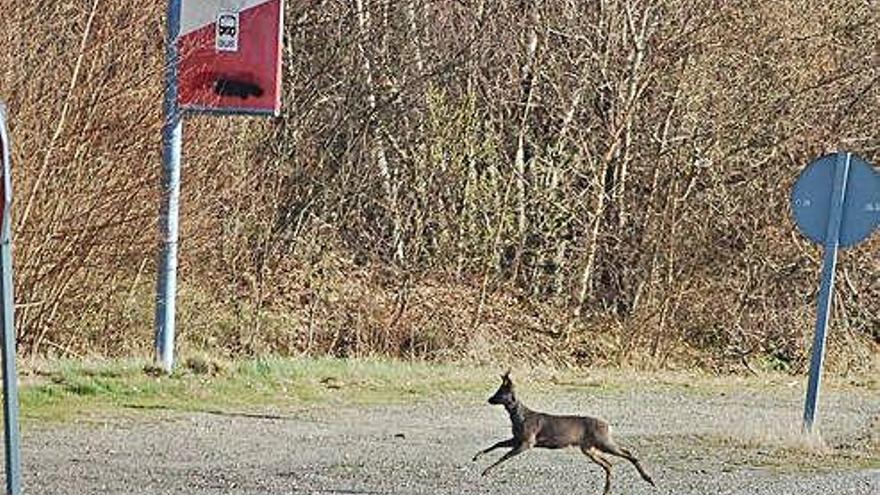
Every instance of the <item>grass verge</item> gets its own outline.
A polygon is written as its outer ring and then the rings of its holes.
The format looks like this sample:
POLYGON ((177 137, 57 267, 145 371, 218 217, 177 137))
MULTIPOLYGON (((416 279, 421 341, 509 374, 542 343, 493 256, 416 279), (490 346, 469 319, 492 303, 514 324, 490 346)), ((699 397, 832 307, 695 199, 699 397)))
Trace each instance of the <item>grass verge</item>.
MULTIPOLYGON (((380 359, 292 358, 261 358, 231 362, 199 356, 183 360, 172 375, 165 375, 143 360, 78 361, 64 360, 34 365, 23 370, 20 394, 22 417, 25 421, 63 421, 83 415, 122 408, 200 411, 227 408, 247 409, 345 404, 350 405, 389 404, 452 396, 480 398, 494 389, 497 369, 464 364, 443 364, 380 359)), ((713 376, 697 372, 643 372, 608 369, 569 371, 535 368, 514 370, 523 391, 536 393, 585 392, 595 395, 615 394, 627 390, 677 391, 691 395, 705 396, 745 390, 762 393, 800 390, 802 379, 786 375, 738 376, 713 376)), ((876 380, 856 380, 827 377, 826 388, 854 388, 871 391, 880 389, 876 380)))
POLYGON ((291 407, 322 404, 346 404, 359 405, 427 399, 442 394, 463 394, 487 387, 476 369, 458 366, 374 360, 306 359, 263 358, 232 363, 202 358, 189 358, 171 376, 159 373, 144 361, 132 360, 92 362, 62 361, 24 371, 20 395, 22 421, 64 421, 120 409, 164 409, 182 411, 206 411, 226 408, 246 411, 269 407, 291 407))

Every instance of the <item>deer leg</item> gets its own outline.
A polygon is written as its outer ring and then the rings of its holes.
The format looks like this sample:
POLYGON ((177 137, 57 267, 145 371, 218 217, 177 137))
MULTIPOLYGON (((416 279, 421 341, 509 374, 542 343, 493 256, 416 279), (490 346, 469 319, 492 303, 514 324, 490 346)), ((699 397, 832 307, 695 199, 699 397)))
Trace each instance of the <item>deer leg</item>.
POLYGON ((512 438, 507 440, 501 441, 481 451, 474 455, 471 461, 477 461, 479 457, 494 450, 499 448, 510 447, 514 447, 516 444, 516 438, 512 438))
POLYGON ((656 486, 650 475, 645 471, 636 457, 632 455, 630 451, 619 447, 609 440, 598 443, 596 446, 600 451, 620 457, 625 459, 632 463, 644 480, 653 486, 656 486))
POLYGON ((485 469, 482 473, 483 476, 486 476, 489 472, 500 464, 521 453, 527 450, 531 445, 524 443, 520 443, 511 450, 507 452, 497 461, 485 469))
POLYGON ((581 449, 584 454, 591 460, 602 467, 604 469, 606 476, 603 495, 607 495, 610 491, 611 481, 611 468, 612 466, 609 461, 600 455, 595 448, 582 446, 581 449))

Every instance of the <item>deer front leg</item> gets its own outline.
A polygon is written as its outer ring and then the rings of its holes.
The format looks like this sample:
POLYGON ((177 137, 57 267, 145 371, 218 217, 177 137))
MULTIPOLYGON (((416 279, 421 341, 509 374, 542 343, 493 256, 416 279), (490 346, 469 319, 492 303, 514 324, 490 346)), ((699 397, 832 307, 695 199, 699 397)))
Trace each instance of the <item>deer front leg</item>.
POLYGON ((533 445, 530 443, 522 442, 517 444, 514 448, 506 453, 497 461, 488 467, 482 472, 482 476, 486 476, 489 472, 500 464, 521 453, 529 449, 533 445))
POLYGON ((474 455, 471 461, 477 461, 479 457, 496 449, 506 447, 515 447, 516 443, 515 437, 507 440, 501 441, 481 451, 474 455))

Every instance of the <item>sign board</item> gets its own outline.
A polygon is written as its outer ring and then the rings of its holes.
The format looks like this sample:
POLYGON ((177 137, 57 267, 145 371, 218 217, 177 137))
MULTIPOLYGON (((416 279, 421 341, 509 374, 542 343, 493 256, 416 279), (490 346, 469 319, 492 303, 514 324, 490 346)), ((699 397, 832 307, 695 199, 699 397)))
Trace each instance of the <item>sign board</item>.
POLYGON ((809 377, 804 412, 804 427, 810 433, 816 420, 827 329, 830 318, 838 248, 855 245, 870 236, 880 223, 880 175, 870 164, 858 157, 846 152, 839 152, 821 157, 807 166, 798 179, 791 193, 791 207, 798 226, 804 235, 823 246, 824 251, 821 281, 818 295, 817 310, 809 377))
POLYGON ((0 204, 0 241, 5 246, 11 242, 11 209, 12 195, 11 172, 11 147, 6 126, 6 111, 4 103, 0 102, 0 166, 3 166, 0 170, 0 204))
MULTIPOLYGON (((843 205, 839 242, 840 247, 850 247, 867 238, 880 224, 880 176, 867 161, 850 154, 845 198, 843 205)), ((820 245, 825 245, 832 195, 832 187, 838 154, 828 154, 814 161, 803 170, 792 191, 791 200, 792 210, 799 228, 806 237, 820 245)))
POLYGON ((280 110, 281 56, 281 31, 283 11, 283 0, 181 0, 179 44, 179 103, 182 110, 227 113, 279 115, 280 110))

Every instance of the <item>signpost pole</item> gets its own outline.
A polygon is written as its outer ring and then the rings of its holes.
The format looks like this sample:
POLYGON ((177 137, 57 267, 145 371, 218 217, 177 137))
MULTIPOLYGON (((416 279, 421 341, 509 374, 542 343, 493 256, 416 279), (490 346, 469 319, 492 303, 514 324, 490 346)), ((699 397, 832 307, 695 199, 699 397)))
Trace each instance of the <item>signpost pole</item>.
POLYGON ((2 167, 2 215, 2 230, 0 230, 0 266, 2 266, 2 280, 0 280, 0 295, 3 307, 2 314, 3 345, 2 354, 3 367, 4 415, 6 487, 6 495, 21 495, 21 475, 18 390, 16 364, 16 333, 14 321, 14 306, 11 246, 12 242, 11 211, 12 196, 11 181, 10 149, 5 122, 5 108, 0 102, 0 159, 2 167))
POLYGON ((160 217, 160 227, 164 243, 159 265, 157 285, 155 322, 156 326, 155 348, 158 362, 168 373, 172 371, 174 360, 177 254, 181 159, 182 149, 182 118, 178 100, 178 37, 180 32, 181 0, 168 0, 168 7, 166 50, 164 120, 162 137, 163 145, 163 173, 162 188, 163 196, 160 217))
POLYGON ((833 182, 828 224, 824 244, 824 256, 821 285, 818 297, 817 313, 808 386, 804 414, 804 427, 808 432, 812 432, 817 413, 817 404, 821 381, 821 375, 824 357, 824 348, 827 329, 833 297, 834 281, 843 212, 850 166, 851 154, 840 152, 837 156, 833 182))

